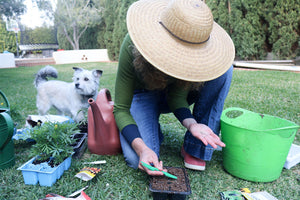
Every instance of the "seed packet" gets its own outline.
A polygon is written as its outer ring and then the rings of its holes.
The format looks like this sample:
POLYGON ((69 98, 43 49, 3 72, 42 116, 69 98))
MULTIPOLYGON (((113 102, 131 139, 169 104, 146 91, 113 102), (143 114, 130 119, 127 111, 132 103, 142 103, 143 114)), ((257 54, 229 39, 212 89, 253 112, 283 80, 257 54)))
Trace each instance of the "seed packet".
POLYGON ((221 200, 244 200, 244 198, 241 191, 237 190, 231 190, 233 191, 228 191, 220 192, 221 200))
POLYGON ((249 195, 255 200, 278 200, 278 199, 267 192, 265 191, 261 191, 263 192, 258 192, 250 193, 249 195))
POLYGON ((95 177, 101 170, 100 168, 88 167, 84 167, 84 168, 79 171, 81 172, 79 172, 74 176, 81 179, 85 181, 88 181, 95 177))

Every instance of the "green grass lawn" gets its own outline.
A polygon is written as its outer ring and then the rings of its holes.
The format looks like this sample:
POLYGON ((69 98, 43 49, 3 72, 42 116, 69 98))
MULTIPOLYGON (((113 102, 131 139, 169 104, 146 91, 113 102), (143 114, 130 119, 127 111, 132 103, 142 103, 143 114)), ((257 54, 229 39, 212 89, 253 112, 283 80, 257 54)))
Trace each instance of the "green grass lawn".
MULTIPOLYGON (((16 164, 11 169, 0 170, 0 200, 6 199, 11 200, 32 200, 42 198, 49 193, 54 193, 62 195, 67 195, 87 185, 90 187, 84 191, 94 200, 107 199, 153 199, 149 187, 149 178, 146 173, 127 167, 122 155, 106 156, 91 154, 87 150, 81 159, 72 160, 72 165, 52 187, 42 187, 38 185, 25 185, 21 172, 16 169, 29 159, 30 144, 20 141, 15 141, 15 149, 16 164), (106 164, 100 166, 102 170, 93 180, 86 182, 74 177, 84 166, 83 161, 107 160, 106 164)), ((248 71, 235 69, 231 88, 224 107, 239 107, 256 112, 277 116, 300 124, 300 74, 291 72, 267 71, 248 71)), ((285 200, 292 199, 297 200, 300 196, 300 164, 288 170, 284 168, 279 179, 269 183, 260 183, 243 180, 235 177, 226 172, 222 165, 222 151, 215 151, 212 161, 207 163, 207 169, 202 172, 187 170, 189 176, 192 192, 188 199, 220 199, 219 192, 247 187, 253 192, 266 191, 279 199, 285 200)), ((6 96, 10 104, 12 118, 18 128, 24 127, 26 117, 31 114, 36 116, 37 110, 35 105, 36 91, 33 84, 34 75, 42 66, 24 67, 6 69, 0 69, 0 89, 6 96)), ((161 148, 161 158, 165 166, 183 167, 183 161, 179 153, 185 131, 172 114, 165 114, 160 118, 165 140, 161 148)), ((117 63, 90 63, 86 64, 55 65, 59 73, 58 79, 70 82, 73 72, 73 66, 89 69, 103 69, 103 76, 100 81, 100 88, 108 88, 114 98, 114 86, 117 63)), ((300 135, 298 130, 294 143, 300 145, 300 135)))

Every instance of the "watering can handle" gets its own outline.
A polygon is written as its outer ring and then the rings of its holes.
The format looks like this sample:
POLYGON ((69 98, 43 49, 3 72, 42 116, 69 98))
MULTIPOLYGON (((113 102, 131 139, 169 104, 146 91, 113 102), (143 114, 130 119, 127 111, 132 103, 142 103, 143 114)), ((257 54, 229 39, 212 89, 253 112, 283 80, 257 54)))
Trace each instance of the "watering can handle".
POLYGON ((107 103, 112 104, 113 104, 113 103, 110 91, 108 89, 104 88, 105 89, 101 89, 98 95, 99 95, 101 99, 107 103))
MULTIPOLYGON (((2 91, 0 89, 0 93, 4 100, 7 106, 7 108, 11 108, 10 107, 9 103, 6 97, 2 91)), ((1 105, 0 104, 0 106, 1 106, 1 105)))
POLYGON ((4 112, 0 113, 0 124, 4 131, 7 132, 6 138, 1 138, 4 139, 0 144, 0 151, 2 151, 2 150, 7 144, 11 139, 13 135, 14 127, 13 122, 9 114, 8 114, 4 112))

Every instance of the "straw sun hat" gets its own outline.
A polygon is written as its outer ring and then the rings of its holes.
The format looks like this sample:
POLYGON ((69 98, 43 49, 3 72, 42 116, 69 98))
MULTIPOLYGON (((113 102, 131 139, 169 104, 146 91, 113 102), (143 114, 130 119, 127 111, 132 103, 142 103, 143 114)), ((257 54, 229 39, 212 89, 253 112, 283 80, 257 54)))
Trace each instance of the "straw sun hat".
POLYGON ((173 77, 188 81, 206 81, 214 79, 225 73, 231 66, 235 56, 235 50, 234 45, 230 37, 223 28, 213 21, 213 17, 211 12, 207 5, 201 0, 139 0, 131 5, 127 13, 127 26, 130 37, 137 48, 147 61, 161 71, 173 77))

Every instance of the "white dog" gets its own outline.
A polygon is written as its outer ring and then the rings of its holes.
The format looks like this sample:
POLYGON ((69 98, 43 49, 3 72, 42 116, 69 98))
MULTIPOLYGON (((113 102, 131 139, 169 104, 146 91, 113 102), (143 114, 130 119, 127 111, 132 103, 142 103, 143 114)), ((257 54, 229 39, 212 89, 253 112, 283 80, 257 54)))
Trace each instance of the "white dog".
POLYGON ((91 71, 80 68, 73 67, 74 71, 73 82, 68 83, 63 81, 53 80, 48 81, 46 76, 57 78, 57 71, 54 67, 50 66, 46 66, 38 71, 37 75, 36 73, 34 84, 37 89, 37 100, 36 104, 38 111, 40 115, 45 115, 49 110, 52 106, 58 111, 58 114, 62 115, 67 114, 71 116, 76 122, 81 122, 84 118, 84 114, 83 110, 85 110, 89 107, 88 100, 90 98, 96 99, 98 92, 100 78, 102 75, 102 70, 93 70, 91 71))

